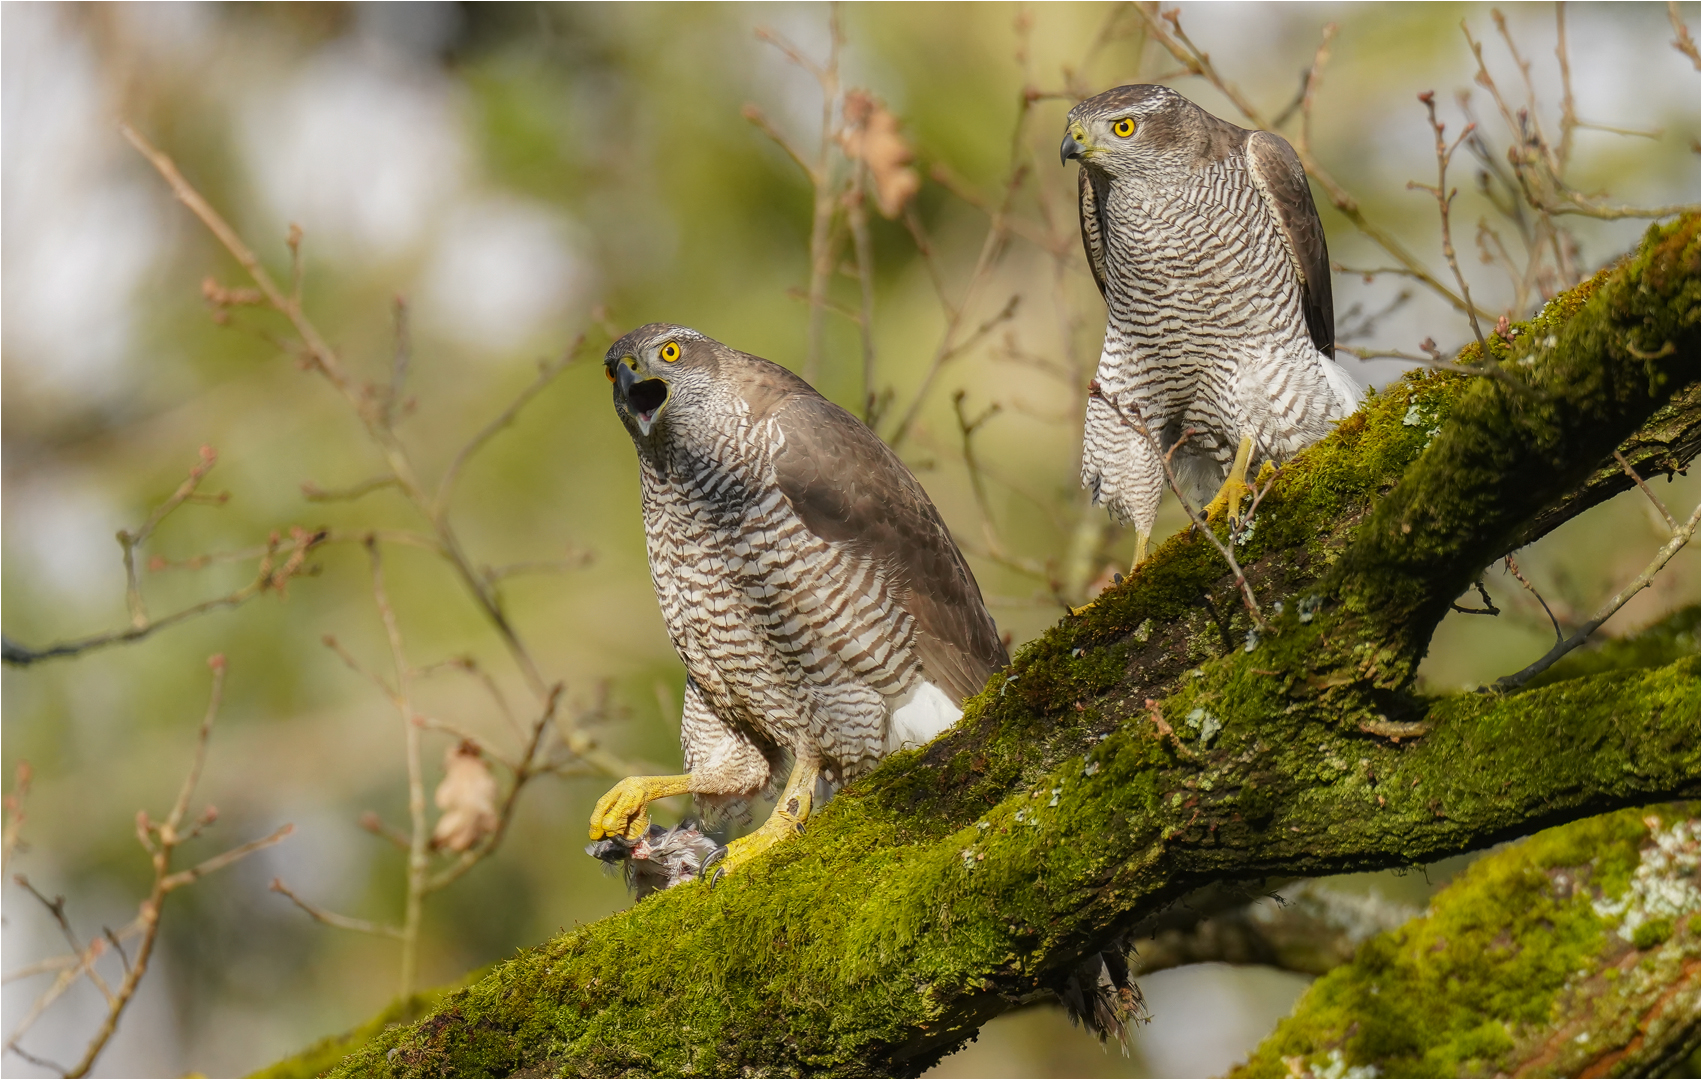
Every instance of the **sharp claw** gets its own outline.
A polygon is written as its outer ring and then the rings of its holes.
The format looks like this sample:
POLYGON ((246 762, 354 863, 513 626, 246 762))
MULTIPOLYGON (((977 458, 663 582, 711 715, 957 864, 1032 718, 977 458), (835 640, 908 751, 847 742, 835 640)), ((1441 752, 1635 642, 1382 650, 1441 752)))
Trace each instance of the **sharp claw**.
POLYGON ((701 866, 700 870, 705 871, 725 858, 728 853, 728 848, 724 845, 715 849, 704 861, 701 866))
POLYGON ((726 873, 725 867, 718 867, 708 880, 710 889, 712 889, 726 873))

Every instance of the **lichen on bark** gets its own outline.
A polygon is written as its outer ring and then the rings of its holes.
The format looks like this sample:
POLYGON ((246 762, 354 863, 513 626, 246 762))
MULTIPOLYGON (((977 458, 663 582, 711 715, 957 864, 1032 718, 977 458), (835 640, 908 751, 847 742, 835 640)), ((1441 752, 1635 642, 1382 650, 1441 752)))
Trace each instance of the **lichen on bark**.
POLYGON ((1698 955, 1697 804, 1626 810, 1548 830, 1474 863, 1435 898, 1427 915, 1363 944, 1351 962, 1322 977, 1307 990, 1293 1012, 1233 1076, 1582 1076, 1665 1075, 1697 1049, 1698 955))
POLYGON ((1492 346, 1498 378, 1424 372, 1402 379, 1281 471, 1239 554, 1276 632, 1255 637, 1220 556, 1199 536, 1174 537, 1123 584, 1030 644, 968 704, 963 722, 927 748, 897 755, 834 799, 803 835, 714 888, 679 888, 519 954, 407 1026, 387 1030, 336 1067, 336 1075, 673 1074, 916 1074, 950 1051, 993 1015, 1059 981, 1079 958, 1181 896, 1209 883, 1412 865, 1578 818, 1692 793, 1698 781, 1696 662, 1598 673, 1507 696, 1464 694, 1430 699, 1413 691, 1413 676, 1436 621, 1485 564, 1614 481, 1601 467, 1612 448, 1641 438, 1681 468, 1694 417, 1669 413, 1697 377, 1697 221, 1652 228, 1639 250, 1492 346))

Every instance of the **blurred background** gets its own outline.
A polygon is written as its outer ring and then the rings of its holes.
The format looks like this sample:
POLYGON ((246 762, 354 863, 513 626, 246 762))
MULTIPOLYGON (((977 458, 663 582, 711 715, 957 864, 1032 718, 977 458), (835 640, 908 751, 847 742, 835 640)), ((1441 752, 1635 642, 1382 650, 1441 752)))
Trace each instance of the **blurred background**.
MULTIPOLYGON (((6 4, 0 7, 0 229, 3 233, 4 632, 34 648, 128 625, 118 530, 136 528, 212 446, 219 461, 200 489, 229 501, 182 505, 142 549, 141 593, 156 617, 243 587, 255 559, 171 564, 262 545, 274 530, 419 530, 420 516, 393 488, 338 502, 307 501, 303 483, 344 489, 383 472, 384 459, 347 402, 279 346, 284 320, 247 309, 215 321, 200 283, 250 284, 118 131, 122 120, 162 148, 284 281, 289 226, 300 226, 305 309, 359 380, 390 379, 396 297, 406 298, 412 350, 399 434, 428 482, 580 334, 583 352, 469 462, 448 510, 471 561, 487 578, 578 732, 624 762, 675 772, 682 681, 647 580, 634 457, 596 361, 613 334, 652 320, 675 321, 811 374, 822 391, 861 414, 869 399, 967 550, 1000 628, 1020 645, 1126 562, 1133 547, 1076 490, 1080 417, 1104 318, 1075 236, 1075 171, 1054 156, 1072 95, 1162 77, 1218 115, 1242 121, 1232 104, 1148 40, 1138 11, 1108 4, 843 5, 840 85, 873 94, 890 154, 868 177, 899 184, 896 220, 871 207, 862 255, 872 316, 867 353, 855 319, 865 300, 849 235, 831 258, 817 362, 809 366, 812 186, 784 149, 740 113, 747 104, 813 162, 822 145, 822 86, 755 30, 765 26, 820 64, 831 55, 830 9, 820 4, 6 4), (1009 227, 989 241, 989 214, 1007 199, 1009 227)), ((85 938, 130 921, 151 877, 131 824, 139 808, 162 818, 190 761, 214 652, 229 658, 228 686, 197 801, 218 806, 219 823, 184 850, 182 864, 293 822, 293 837, 170 897, 155 965, 97 1075, 241 1074, 369 1018, 397 992, 397 942, 318 925, 267 885, 275 877, 324 908, 385 923, 402 919, 405 854, 358 824, 364 812, 407 823, 404 728, 387 698, 320 643, 327 633, 372 670, 388 672, 389 653, 360 545, 326 543, 290 587, 114 647, 4 671, 4 769, 34 768, 14 870, 55 896, 85 938)), ((1311 117, 1313 152, 1374 218, 1444 276, 1435 202, 1406 181, 1435 182, 1434 145, 1417 93, 1432 89, 1453 133, 1476 71, 1462 19, 1514 109, 1528 94, 1487 5, 1182 4, 1187 34, 1267 117, 1293 103, 1327 22, 1339 26, 1311 117)), ((1698 81, 1661 4, 1570 5, 1569 59, 1579 118, 1570 182, 1618 204, 1659 205, 1697 200, 1698 81)), ((630 901, 582 850, 589 807, 610 782, 576 764, 527 786, 501 849, 425 904, 418 984, 435 986, 630 901)), ((1122 1057, 1042 1007, 998 1019, 937 1075, 1201 1075, 1223 1071, 1262 1037, 1307 982, 1297 974, 1206 965, 1142 980, 1155 1019, 1122 1057)), ((521 672, 462 581, 431 551, 384 544, 390 594, 412 664, 472 656, 523 714, 533 710, 521 672)), ((1576 624, 1648 562, 1665 531, 1635 492, 1566 526, 1518 558, 1561 622, 1576 624)), ((1485 578, 1502 618, 1449 618, 1423 671, 1431 688, 1454 691, 1523 667, 1553 641, 1547 615, 1499 566, 1485 578)), ((1337 275, 1336 311, 1358 347, 1414 352, 1426 336, 1451 353, 1472 331, 1443 301, 1398 275, 1337 275)), ((1542 298, 1479 259, 1479 219, 1515 240, 1460 152, 1454 239, 1480 306, 1522 317, 1542 298)), ((416 708, 510 755, 516 739, 478 682, 452 670, 420 680, 416 708)), ((1553 7, 1517 4, 1505 13, 1551 134, 1562 98, 1553 7)), ((32 1054, 74 1060, 105 1009, 86 982, 63 997, 22 1042, 32 1054)), ((64 950, 51 916, 7 878, 3 945, 7 972, 64 950)), ((1607 629, 1621 635, 1698 599, 1697 557, 1682 553, 1607 629)), ((1646 222, 1566 218, 1565 258, 1586 274, 1633 246, 1646 222)), ((1357 877, 1343 886, 1420 904, 1461 862, 1418 872, 1357 877)), ((1325 205, 1332 257, 1362 271, 1391 261, 1325 205)), ((5 984, 8 1035, 52 978, 5 984)), ((1497 154, 1509 136, 1482 86, 1471 104, 1497 154)), ((1698 499, 1694 476, 1654 485, 1681 518, 1698 499)), ((423 733, 428 796, 454 736, 423 733)), ((1408 365, 1346 360, 1360 381, 1383 386, 1408 365)), ((855 173, 837 145, 825 157, 840 179, 855 173)), ((5 1075, 49 1075, 12 1054, 5 1075)), ((1161 535, 1185 520, 1168 506, 1161 535)))

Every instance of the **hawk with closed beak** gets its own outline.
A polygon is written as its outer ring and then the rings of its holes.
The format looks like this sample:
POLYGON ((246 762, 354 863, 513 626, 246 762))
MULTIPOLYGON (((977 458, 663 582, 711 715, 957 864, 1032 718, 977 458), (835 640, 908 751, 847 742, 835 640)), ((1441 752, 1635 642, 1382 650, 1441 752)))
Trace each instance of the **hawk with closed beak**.
POLYGON ((1069 112, 1060 160, 1078 160, 1080 226, 1088 263, 1109 310, 1103 349, 1086 411, 1081 480, 1116 519, 1137 529, 1136 563, 1141 562, 1167 481, 1162 458, 1174 448, 1173 467, 1188 498, 1203 501, 1217 488, 1234 517, 1248 467, 1281 462, 1328 433, 1330 425, 1357 409, 1361 391, 1335 360, 1333 303, 1324 233, 1301 165, 1291 145, 1275 133, 1243 129, 1213 116, 1166 86, 1131 84, 1080 102, 1069 112))

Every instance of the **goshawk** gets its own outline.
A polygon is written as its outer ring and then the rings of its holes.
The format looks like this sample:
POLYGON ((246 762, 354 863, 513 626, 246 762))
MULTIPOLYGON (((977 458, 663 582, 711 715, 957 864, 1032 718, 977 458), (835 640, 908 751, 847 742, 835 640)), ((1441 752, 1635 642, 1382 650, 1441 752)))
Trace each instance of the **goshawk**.
POLYGON ((1090 268, 1109 309, 1103 349, 1085 418, 1082 482, 1115 518, 1137 529, 1136 563, 1142 560, 1166 483, 1162 456, 1175 449, 1171 464, 1190 500, 1203 500, 1221 485, 1234 516, 1248 466, 1281 462, 1328 433, 1330 425, 1358 408, 1359 389, 1334 359, 1334 317, 1326 239, 1302 167, 1292 147, 1276 133, 1243 129, 1213 116, 1167 87, 1131 84, 1083 101, 1070 110, 1060 159, 1079 161, 1080 226, 1090 268))
POLYGON ((927 493, 893 452, 862 423, 778 364, 741 352, 684 327, 651 323, 614 342, 604 359, 617 413, 637 448, 642 481, 642 505, 652 579, 670 637, 687 671, 681 730, 685 774, 626 778, 599 801, 591 818, 590 837, 642 838, 649 827, 648 802, 689 791, 710 810, 762 794, 790 758, 792 767, 773 814, 755 833, 730 843, 721 865, 729 871, 804 826, 818 777, 837 783, 855 777, 900 745, 925 743, 960 717, 962 702, 1009 660, 975 580, 927 493))

